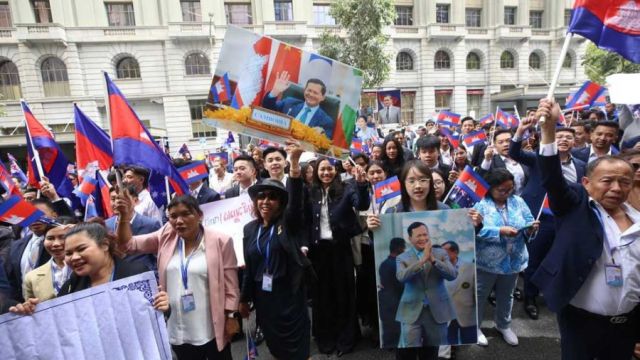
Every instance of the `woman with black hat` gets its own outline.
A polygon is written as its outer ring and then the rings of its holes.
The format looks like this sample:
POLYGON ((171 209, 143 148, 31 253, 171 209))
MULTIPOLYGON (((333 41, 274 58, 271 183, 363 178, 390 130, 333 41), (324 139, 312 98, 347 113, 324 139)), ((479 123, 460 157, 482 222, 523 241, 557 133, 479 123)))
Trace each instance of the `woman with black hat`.
POLYGON ((310 355, 310 322, 306 306, 303 273, 310 263, 301 249, 306 244, 304 222, 302 218, 303 208, 303 182, 299 160, 302 150, 298 143, 291 141, 286 143, 291 165, 286 188, 279 180, 267 179, 261 183, 252 186, 248 191, 253 202, 256 219, 244 227, 244 253, 246 265, 241 293, 240 312, 245 319, 249 316, 249 301, 255 305, 257 323, 263 330, 267 345, 272 355, 279 359, 308 359, 310 355))

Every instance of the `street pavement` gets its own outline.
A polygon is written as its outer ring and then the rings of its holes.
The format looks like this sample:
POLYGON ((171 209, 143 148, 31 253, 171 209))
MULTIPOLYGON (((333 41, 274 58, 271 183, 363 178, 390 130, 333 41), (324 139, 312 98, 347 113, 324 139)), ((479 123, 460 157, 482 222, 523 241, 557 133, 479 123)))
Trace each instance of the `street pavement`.
MULTIPOLYGON (((456 359, 490 360, 501 359, 536 360, 551 360, 560 358, 560 339, 554 314, 548 310, 540 298, 540 318, 535 321, 530 319, 523 310, 523 303, 514 300, 512 328, 519 338, 519 345, 515 347, 508 345, 494 328, 493 318, 494 308, 488 303, 485 308, 485 314, 482 329, 489 341, 489 347, 480 347, 476 345, 460 346, 456 354, 456 359)), ((373 342, 365 336, 358 344, 352 353, 344 355, 340 359, 349 360, 372 359, 396 359, 393 352, 373 348, 373 342)), ((245 359, 246 353, 246 344, 244 338, 233 343, 232 348, 233 358, 237 360, 245 359)), ((335 354, 329 356, 320 353, 312 340, 311 355, 313 360, 338 359, 335 354)), ((258 347, 259 359, 274 359, 270 354, 264 342, 258 347)), ((522 290, 522 282, 520 278, 518 287, 522 290)))

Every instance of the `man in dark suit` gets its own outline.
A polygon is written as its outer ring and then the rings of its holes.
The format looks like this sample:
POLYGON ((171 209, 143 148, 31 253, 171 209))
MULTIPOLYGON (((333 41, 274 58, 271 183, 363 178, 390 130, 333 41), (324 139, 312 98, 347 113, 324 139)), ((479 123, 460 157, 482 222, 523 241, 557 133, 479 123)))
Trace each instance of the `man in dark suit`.
POLYGON ((248 188, 256 183, 257 171, 257 167, 254 159, 248 155, 240 155, 233 161, 234 175, 234 181, 235 183, 232 187, 225 191, 224 195, 225 199, 236 197, 242 194, 248 194, 248 188))
POLYGON ((500 129, 495 132, 493 144, 486 147, 484 151, 484 158, 477 170, 478 174, 484 177, 489 173, 500 168, 506 169, 514 175, 515 194, 521 195, 528 178, 529 170, 527 167, 520 164, 509 156, 509 149, 511 145, 511 131, 507 129, 500 129))
POLYGON ((4 265, 2 256, 0 258, 0 314, 4 314, 4 313, 8 312, 10 307, 15 305, 19 303, 11 298, 11 288, 6 274, 4 270, 4 265))
MULTIPOLYGON (((198 202, 199 206, 200 205, 215 201, 222 199, 221 198, 220 194, 214 190, 204 184, 204 180, 197 180, 189 183, 190 193, 198 202)), ((192 163, 191 161, 186 161, 183 166, 188 165, 192 163)))
POLYGON ((396 275, 397 266, 396 261, 397 256, 401 254, 405 251, 405 242, 403 238, 393 238, 390 242, 389 247, 390 255, 380 265, 378 270, 379 274, 380 284, 378 294, 380 311, 380 318, 382 325, 382 348, 397 348, 400 336, 400 324, 395 318, 404 287, 402 283, 397 280, 396 275))
MULTIPOLYGON (((534 118, 529 118, 520 122, 512 140, 509 150, 510 157, 522 165, 526 166, 529 170, 527 183, 522 192, 522 196, 533 215, 540 214, 540 226, 536 237, 526 244, 529 255, 529 262, 524 274, 524 308, 529 317, 535 320, 539 318, 539 312, 536 299, 540 290, 531 282, 531 278, 548 252, 555 236, 555 224, 552 214, 540 211, 546 192, 542 184, 542 176, 538 162, 538 155, 533 152, 522 151, 522 138, 526 131, 532 128, 534 118)), ((555 138, 565 180, 570 183, 575 183, 581 181, 585 174, 586 164, 580 160, 573 158, 570 153, 574 140, 575 129, 570 128, 557 128, 555 138)))
POLYGON ((280 100, 278 98, 289 86, 289 82, 290 76, 287 71, 279 73, 272 89, 264 98, 262 105, 266 108, 280 112, 292 117, 308 126, 322 131, 330 140, 332 138, 335 122, 326 112, 320 108, 320 104, 324 101, 326 93, 326 86, 320 79, 309 79, 305 85, 304 94, 304 101, 290 97, 280 100))
POLYGON ((640 272, 637 267, 640 262, 640 214, 625 203, 632 188, 634 170, 630 164, 621 159, 608 156, 601 157, 588 164, 586 176, 582 180, 582 186, 569 183, 564 179, 555 141, 556 123, 560 113, 560 106, 548 100, 541 100, 538 115, 547 118, 541 126, 540 165, 544 187, 548 193, 550 206, 556 218, 556 236, 549 252, 531 279, 543 292, 549 308, 557 314, 560 333, 563 359, 631 359, 638 335, 640 286, 640 272))
POLYGON ((440 151, 441 141, 439 137, 434 135, 427 135, 420 138, 416 141, 417 154, 419 159, 432 170, 440 170, 447 177, 451 168, 451 167, 442 163, 440 160, 440 151))
MULTIPOLYGON (((24 301, 22 293, 22 282, 25 275, 30 271, 46 263, 51 257, 49 253, 44 249, 44 235, 46 228, 46 224, 38 221, 29 225, 30 233, 19 240, 14 241, 11 245, 5 268, 12 292, 12 298, 17 301, 22 302, 24 301)), ((49 200, 45 198, 40 198, 32 201, 31 204, 44 213, 46 217, 51 218, 57 217, 49 200)))
POLYGON ((619 124, 614 121, 599 121, 591 131, 589 136, 591 141, 590 145, 582 148, 573 150, 572 155, 576 158, 588 163, 599 157, 607 155, 614 155, 618 154, 618 150, 613 145, 617 140, 619 128, 619 124))

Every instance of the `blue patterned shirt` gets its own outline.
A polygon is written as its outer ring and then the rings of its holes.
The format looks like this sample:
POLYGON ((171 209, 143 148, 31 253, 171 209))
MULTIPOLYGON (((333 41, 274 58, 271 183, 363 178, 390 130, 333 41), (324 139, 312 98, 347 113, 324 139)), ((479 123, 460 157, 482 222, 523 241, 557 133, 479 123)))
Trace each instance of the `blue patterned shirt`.
POLYGON ((528 259, 528 253, 525 244, 527 233, 520 232, 514 237, 500 236, 500 227, 509 226, 519 229, 531 225, 534 219, 528 207, 522 198, 516 195, 512 195, 508 198, 506 207, 499 210, 491 198, 485 197, 473 207, 483 215, 483 227, 476 236, 476 249, 477 267, 484 271, 499 274, 508 274, 519 273, 527 267, 528 259))

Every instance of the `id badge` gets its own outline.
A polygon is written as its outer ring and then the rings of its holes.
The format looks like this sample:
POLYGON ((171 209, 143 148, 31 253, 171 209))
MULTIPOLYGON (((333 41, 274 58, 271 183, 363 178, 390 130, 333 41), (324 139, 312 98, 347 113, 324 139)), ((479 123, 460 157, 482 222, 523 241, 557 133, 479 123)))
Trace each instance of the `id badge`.
POLYGON ((272 290, 272 275, 265 273, 264 275, 263 273, 262 286, 262 290, 266 292, 271 292, 272 290))
POLYGON ((195 301, 193 293, 189 291, 190 292, 188 292, 181 296, 181 303, 182 311, 186 313, 195 310, 195 301))
POLYGON ((605 273, 606 281, 607 285, 614 287, 621 287, 623 284, 622 270, 620 265, 612 264, 606 264, 605 267, 605 273))

